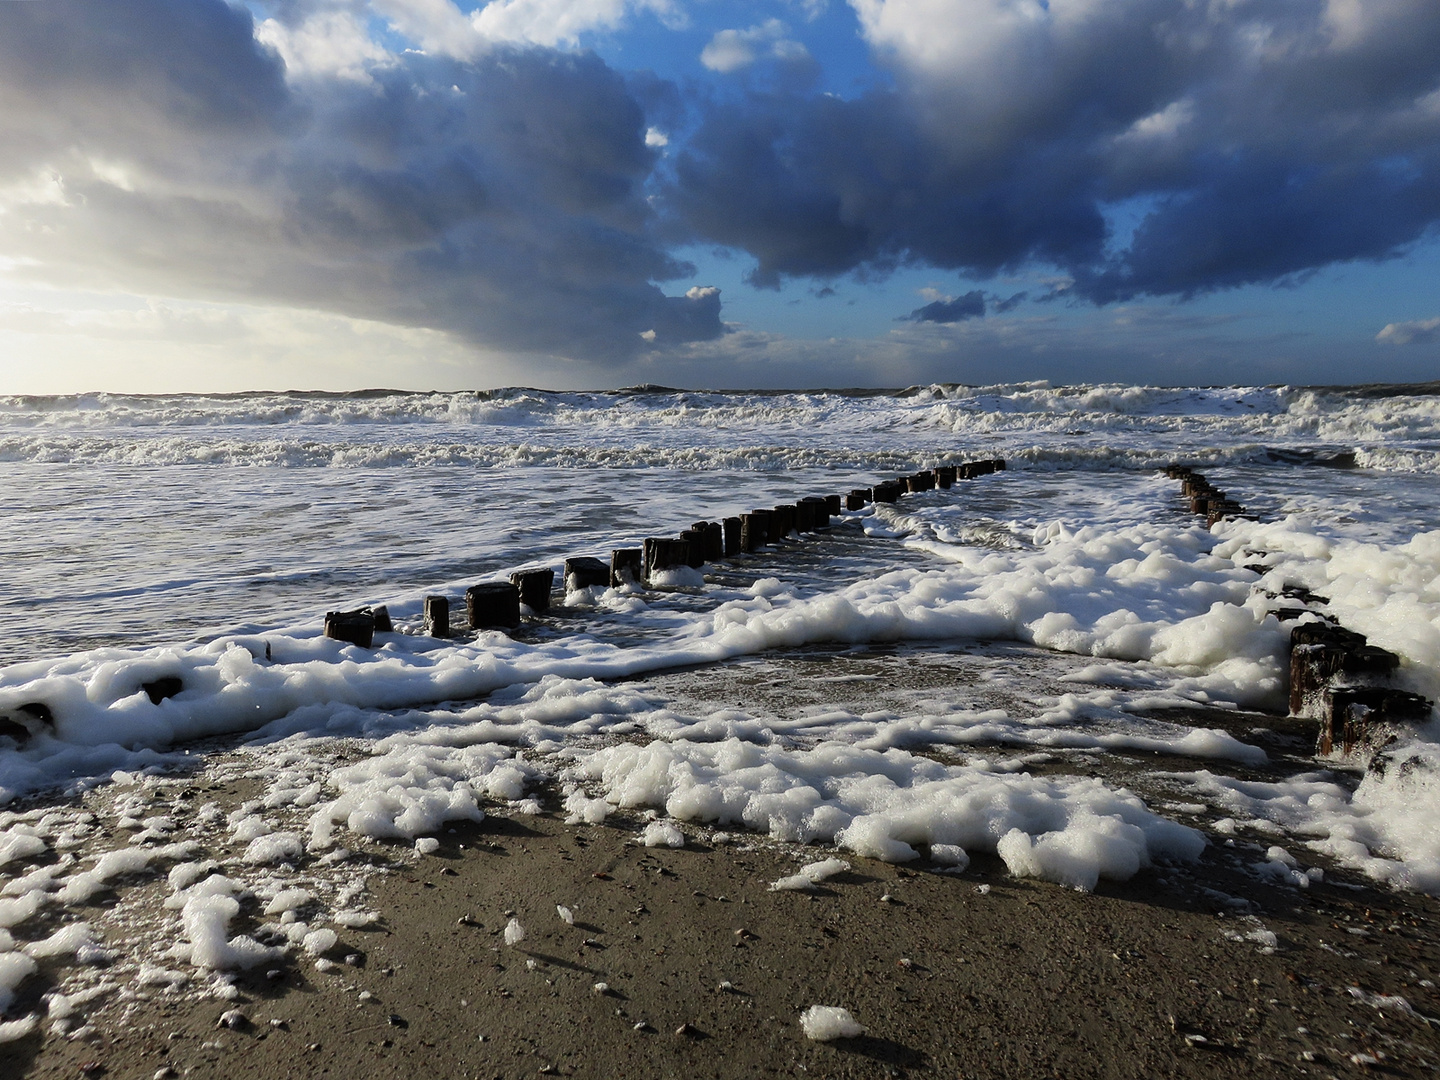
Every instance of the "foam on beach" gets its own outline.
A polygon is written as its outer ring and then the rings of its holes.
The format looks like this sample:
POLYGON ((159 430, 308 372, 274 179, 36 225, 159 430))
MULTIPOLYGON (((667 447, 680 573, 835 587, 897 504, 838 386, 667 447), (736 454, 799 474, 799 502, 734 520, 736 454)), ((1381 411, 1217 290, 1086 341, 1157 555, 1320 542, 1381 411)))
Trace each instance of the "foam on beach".
MULTIPOLYGON (((232 972, 291 963, 333 978, 351 937, 385 925, 356 852, 394 844, 411 867, 451 848, 450 830, 496 814, 535 814, 558 798, 575 824, 636 819, 639 844, 678 849, 715 827, 817 848, 768 885, 781 894, 843 888, 851 859, 877 859, 963 874, 975 856, 997 857, 1010 873, 1082 890, 1202 854, 1206 834, 1254 846, 1254 871, 1279 888, 1302 890, 1321 878, 1320 858, 1399 887, 1440 891, 1440 731, 1410 731, 1359 781, 1338 760, 1286 779, 1245 779, 1270 759, 1243 731, 1165 721, 1168 709, 1283 709, 1288 628, 1273 616, 1274 595, 1298 585, 1325 596, 1332 615, 1401 657, 1400 686, 1440 697, 1440 530, 1440 498, 1418 479, 1437 473, 1435 398, 1373 399, 1283 388, 1204 390, 1027 385, 919 388, 902 395, 395 395, 358 399, 97 397, 0 406, 0 464, 42 504, 71 505, 62 494, 107 483, 93 513, 146 563, 117 588, 78 569, 75 588, 20 560, 13 588, 52 599, 37 636, 98 613, 142 619, 141 629, 33 654, 0 670, 0 713, 31 734, 0 737, 0 1014, 42 973, 56 981, 54 1015, 0 1016, 0 1039, 83 1030, 82 993, 170 993, 229 1000, 232 972), (847 514, 831 531, 723 568, 669 570, 649 587, 573 590, 566 610, 539 630, 429 638, 422 627, 422 596, 624 545, 675 526, 952 458, 958 438, 1010 459, 1009 473, 847 514), (744 698, 678 706, 635 679, 788 649, 1010 641, 1073 659, 1042 689, 1004 655, 884 701, 880 674, 861 674, 789 707, 744 698), (149 469, 216 489, 210 516, 237 534, 156 531, 117 512, 149 469), (1144 471, 1173 457, 1222 470, 1264 518, 1205 527, 1174 504, 1172 485, 1144 471), (191 774, 212 764, 199 742, 222 735, 241 745, 229 774, 256 789, 239 807, 179 795, 191 774), (366 650, 322 637, 320 612, 358 603, 387 603, 396 628, 366 650), (1081 763, 1107 756, 1165 756, 1159 802, 1081 763), (267 561, 212 581, 196 570, 255 533, 267 536, 267 561), (195 596, 218 597, 244 616, 197 615, 173 633, 164 620, 195 596), (520 490, 544 506, 527 533, 502 511, 520 490), (127 903, 143 887, 162 897, 146 923, 127 903), (313 549, 316 513, 332 518, 325 552, 313 549), (370 520, 346 516, 363 494, 370 520), (417 527, 444 542, 414 545, 417 527)), ((821 1005, 806 1013, 817 1039, 859 1034, 845 1010, 821 1005)), ((518 915, 502 931, 507 946, 525 941, 518 915)), ((184 498, 158 495, 158 513, 179 512, 184 498)))

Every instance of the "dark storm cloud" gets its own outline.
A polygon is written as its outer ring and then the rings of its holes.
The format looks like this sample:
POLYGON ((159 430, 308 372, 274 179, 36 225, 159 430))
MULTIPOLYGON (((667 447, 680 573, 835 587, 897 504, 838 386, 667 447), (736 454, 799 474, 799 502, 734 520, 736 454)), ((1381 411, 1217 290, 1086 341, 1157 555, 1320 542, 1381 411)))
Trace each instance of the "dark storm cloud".
POLYGON ((314 78, 288 82, 280 56, 255 41, 251 16, 218 0, 140 0, 122 5, 52 0, 0 6, 0 182, 21 193, 0 218, 0 249, 58 284, 125 288, 314 307, 402 324, 449 330, 481 344, 611 362, 667 343, 710 339, 721 334, 719 294, 707 289, 669 297, 653 284, 685 274, 654 237, 644 187, 656 153, 645 145, 646 115, 620 76, 592 55, 498 48, 466 62, 406 53, 358 78, 314 78))
POLYGON ((981 291, 975 290, 949 301, 936 301, 916 309, 907 317, 909 321, 951 324, 973 318, 982 317, 986 311, 986 299, 981 291))
POLYGON ((1431 0, 1226 0, 1114 0, 1105 4, 1019 0, 856 0, 872 39, 895 71, 896 86, 852 99, 754 92, 711 109, 676 164, 670 207, 704 240, 744 249, 757 259, 753 282, 772 287, 787 277, 823 277, 921 263, 983 276, 1037 262, 1056 265, 1075 280, 1069 293, 1104 303, 1142 294, 1184 295, 1250 283, 1283 281, 1336 261, 1385 258, 1425 235, 1440 219, 1440 5, 1431 0))

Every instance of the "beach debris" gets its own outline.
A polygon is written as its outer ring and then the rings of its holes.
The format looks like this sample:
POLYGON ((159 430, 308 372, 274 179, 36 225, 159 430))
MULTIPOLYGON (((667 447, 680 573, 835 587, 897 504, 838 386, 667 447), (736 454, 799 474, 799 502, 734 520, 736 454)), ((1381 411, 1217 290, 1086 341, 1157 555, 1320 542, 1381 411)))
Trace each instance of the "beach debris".
POLYGON ((221 1015, 217 1022, 217 1027, 222 1027, 232 1030, 241 1030, 251 1025, 248 1018, 240 1009, 231 1009, 221 1015))
POLYGON ((575 921, 574 915, 572 909, 564 905, 556 904, 556 910, 558 915, 561 920, 568 925, 574 925, 575 921))
POLYGON ((600 981, 593 984, 592 991, 597 994, 604 996, 609 994, 610 990, 609 983, 600 981))
POLYGON ((737 992, 733 983, 728 980, 723 980, 718 984, 716 988, 718 992, 731 993, 737 992))
POLYGON ((503 934, 505 945, 514 947, 526 938, 526 931, 518 919, 512 917, 504 928, 503 934))
POLYGON ((699 1035, 701 1031, 691 1024, 687 1022, 681 1024, 675 1031, 675 1035, 683 1037, 694 1037, 699 1035))
POLYGON ((859 1024, 848 1010, 839 1006, 812 1005, 800 1016, 800 1025, 807 1038, 816 1041, 832 1041, 837 1039, 858 1037, 865 1033, 865 1028, 859 1024))
POLYGON ((769 885, 769 891, 804 891, 813 890, 820 882, 850 869, 851 863, 834 857, 803 865, 796 874, 779 879, 769 885))
POLYGON ((414 845, 414 849, 419 856, 428 855, 432 854, 439 849, 440 845, 439 840, 433 837, 421 837, 416 839, 414 845))

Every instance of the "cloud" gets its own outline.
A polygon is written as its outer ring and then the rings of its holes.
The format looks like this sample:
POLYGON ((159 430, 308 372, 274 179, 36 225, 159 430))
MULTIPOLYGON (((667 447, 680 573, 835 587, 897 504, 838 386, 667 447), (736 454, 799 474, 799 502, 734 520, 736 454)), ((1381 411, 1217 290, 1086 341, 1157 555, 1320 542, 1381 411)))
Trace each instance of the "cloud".
POLYGON ((937 299, 926 305, 912 311, 908 317, 908 321, 950 324, 984 316, 987 307, 984 293, 976 289, 957 298, 937 299))
POLYGON ((701 52, 700 59, 705 68, 721 73, 731 73, 752 65, 762 58, 790 61, 806 59, 810 55, 803 45, 788 38, 788 27, 779 19, 771 19, 764 23, 744 30, 727 29, 717 32, 701 52))
POLYGON ((711 103, 690 143, 678 150, 668 206, 701 240, 743 250, 755 258, 754 284, 771 287, 790 277, 832 278, 918 263, 981 277, 1024 267, 1052 267, 1073 282, 1066 295, 1106 303, 1144 295, 1184 297, 1247 284, 1286 282, 1335 262, 1388 259, 1428 234, 1440 220, 1440 10, 1433 1, 1252 0, 1187 4, 1164 0, 850 0, 867 41, 894 81, 849 99, 770 88, 711 103), (1139 220, 1113 232, 1109 211, 1116 206, 1143 207, 1139 220))
POLYGON ((649 11, 668 25, 677 26, 684 23, 684 13, 669 0, 490 0, 467 13, 450 0, 374 0, 374 9, 387 21, 395 32, 420 45, 429 54, 471 60, 496 43, 504 43, 547 47, 576 46, 583 35, 617 29, 636 11, 649 11))
POLYGON ((26 278, 74 288, 115 289, 224 301, 272 302, 451 333, 478 345, 613 364, 650 347, 639 335, 653 329, 657 348, 722 335, 718 291, 668 297, 656 283, 685 277, 691 269, 668 256, 644 189, 659 152, 647 143, 646 115, 623 78, 592 54, 496 46, 468 61, 410 51, 381 57, 343 46, 348 34, 305 38, 315 19, 298 19, 299 37, 256 30, 247 13, 218 0, 140 0, 122 6, 55 0, 42 4, 0 4, 0 248, 26 278), (280 44, 304 61, 290 70, 280 44))
POLYGON ((1375 337, 1378 342, 1395 345, 1426 344, 1440 340, 1440 317, 1430 319, 1387 324, 1375 337))

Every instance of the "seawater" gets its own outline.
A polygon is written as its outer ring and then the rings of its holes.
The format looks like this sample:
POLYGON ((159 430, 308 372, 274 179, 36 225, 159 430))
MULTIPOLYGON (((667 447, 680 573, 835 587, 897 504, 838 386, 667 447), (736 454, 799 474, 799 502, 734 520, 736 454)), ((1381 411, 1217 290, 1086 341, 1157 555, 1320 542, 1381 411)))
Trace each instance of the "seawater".
POLYGON ((1284 388, 1170 389, 1119 386, 1055 387, 1029 384, 978 388, 938 386, 896 392, 723 394, 664 391, 557 393, 518 389, 458 394, 410 393, 27 397, 0 399, 1 600, 8 612, 0 663, 55 657, 103 645, 139 647, 308 623, 333 606, 410 599, 529 563, 554 563, 571 554, 598 554, 710 518, 819 491, 845 489, 955 458, 1004 456, 1011 465, 1003 490, 928 501, 936 513, 1023 532, 1044 520, 1082 525, 1144 519, 1163 507, 1125 484, 1174 459, 1192 462, 1267 518, 1306 515, 1316 533, 1391 544, 1440 526, 1440 397, 1284 388), (1110 495, 1094 497, 1102 474, 1110 495))
MULTIPOLYGON (((918 387, 895 392, 705 393, 683 391, 281 394, 11 398, 0 401, 0 558, 6 629, 0 642, 0 714, 42 703, 54 720, 25 744, 0 744, 0 807, 47 792, 160 782, 199 739, 222 734, 250 740, 272 787, 265 805, 294 819, 246 824, 245 837, 276 837, 251 862, 317 860, 358 839, 417 839, 494 801, 520 803, 548 784, 576 822, 643 807, 682 822, 734 825, 878 858, 907 861, 938 845, 999 854, 1011 870, 1085 887, 1165 858, 1194 859, 1208 842, 1199 824, 1096 777, 1075 755, 1146 750, 1195 764, 1162 780, 1236 835, 1279 836, 1339 865, 1406 887, 1440 890, 1440 747, 1433 727, 1417 730, 1397 752, 1411 764, 1366 778, 1339 760, 1262 784, 1241 774, 1268 761, 1266 749, 1234 731, 1163 722, 1160 711, 1179 708, 1283 711, 1288 630, 1269 611, 1286 585, 1323 593, 1334 616, 1402 657, 1401 685, 1440 696, 1440 398, 1421 388, 1164 388, 1027 385, 918 387), (1003 456, 1007 471, 843 516, 824 540, 643 587, 570 594, 564 614, 514 637, 492 632, 439 641, 420 632, 421 599, 532 566, 552 566, 749 509, 850 489, 938 463, 1003 456), (645 677, 798 649, 1012 642, 1068 661, 1048 691, 1036 691, 1011 651, 974 652, 964 677, 998 689, 982 701, 957 679, 904 707, 867 708, 862 679, 788 716, 746 701, 674 705, 645 677), (1197 466, 1252 513, 1209 528, 1190 514, 1159 468, 1172 460, 1197 466), (325 610, 387 603, 399 631, 363 651, 320 636, 325 610), (332 740, 369 748, 366 763, 330 768, 332 740), (183 692, 155 704, 141 685, 164 675, 181 678, 183 692), (1025 752, 1049 756, 1044 777, 1027 772, 1025 752)), ((69 829, 64 820, 0 814, 0 843, 44 855, 69 829)), ((60 877, 31 889, 39 904, 64 884, 60 877)))

